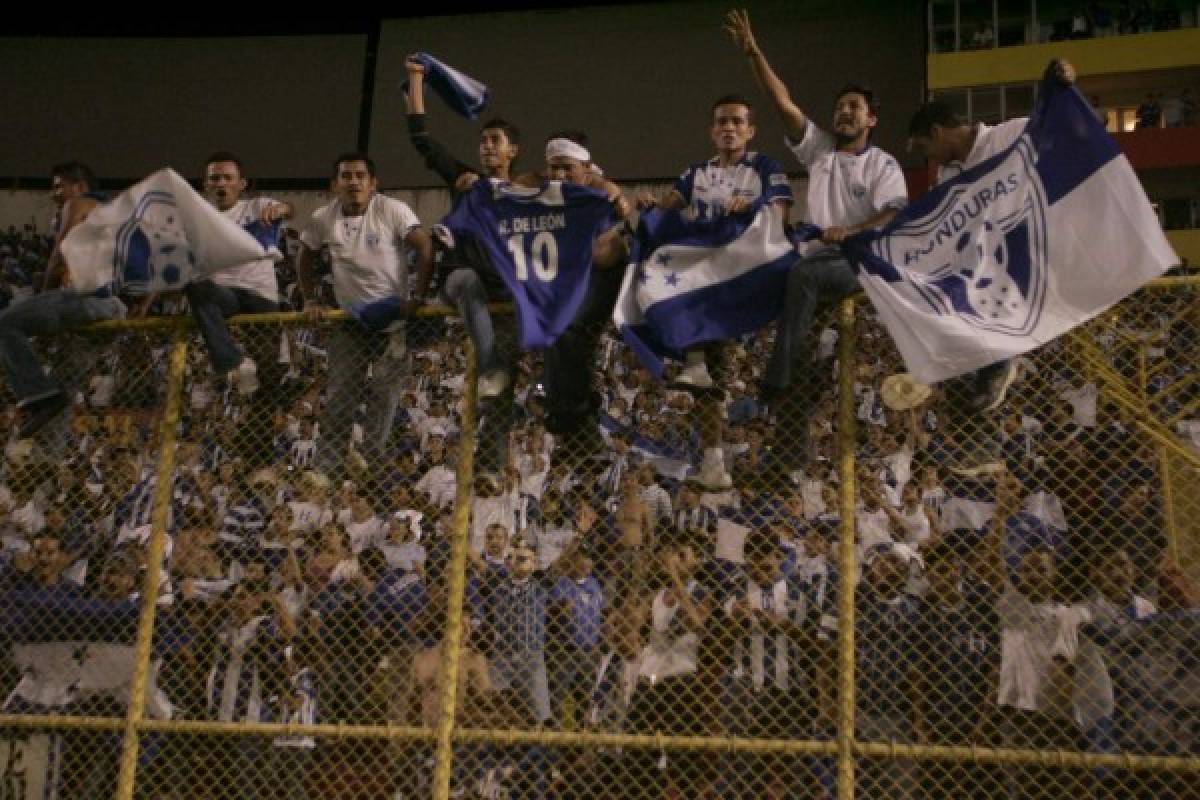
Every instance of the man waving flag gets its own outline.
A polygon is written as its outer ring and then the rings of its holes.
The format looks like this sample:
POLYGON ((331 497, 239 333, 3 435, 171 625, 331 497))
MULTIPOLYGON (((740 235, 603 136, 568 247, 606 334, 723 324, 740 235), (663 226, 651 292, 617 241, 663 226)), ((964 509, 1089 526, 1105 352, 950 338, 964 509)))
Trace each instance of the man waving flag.
POLYGON ((681 358, 684 350, 698 344, 731 339, 763 327, 778 316, 782 307, 787 270, 798 256, 778 214, 772 213, 770 204, 762 201, 748 211, 714 218, 694 218, 679 210, 651 209, 642 214, 630 259, 636 268, 627 271, 613 317, 624 337, 650 371, 660 378, 663 372, 662 356, 681 358))
POLYGON ((158 171, 91 213, 86 221, 74 228, 62 242, 62 251, 70 267, 72 288, 86 293, 113 284, 114 291, 137 295, 182 289, 190 282, 230 267, 265 258, 280 259, 279 250, 260 232, 250 232, 223 216, 207 202, 176 172, 168 168, 158 171))
POLYGON ((1052 68, 1041 86, 1038 103, 1022 134, 1010 146, 945 182, 909 206, 882 230, 856 236, 843 243, 847 256, 859 268, 861 284, 887 326, 911 373, 925 383, 942 381, 1034 349, 1106 310, 1178 262, 1131 166, 1077 90, 1052 78, 1052 68))

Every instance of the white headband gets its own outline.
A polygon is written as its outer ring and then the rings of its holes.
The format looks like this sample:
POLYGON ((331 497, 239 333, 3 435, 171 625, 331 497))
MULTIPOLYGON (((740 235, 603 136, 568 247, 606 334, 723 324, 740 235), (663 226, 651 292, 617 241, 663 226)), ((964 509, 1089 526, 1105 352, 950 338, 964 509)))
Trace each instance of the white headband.
POLYGON ((567 157, 585 163, 591 162, 590 152, 580 144, 565 138, 556 138, 548 141, 546 145, 545 156, 547 160, 554 157, 567 157))

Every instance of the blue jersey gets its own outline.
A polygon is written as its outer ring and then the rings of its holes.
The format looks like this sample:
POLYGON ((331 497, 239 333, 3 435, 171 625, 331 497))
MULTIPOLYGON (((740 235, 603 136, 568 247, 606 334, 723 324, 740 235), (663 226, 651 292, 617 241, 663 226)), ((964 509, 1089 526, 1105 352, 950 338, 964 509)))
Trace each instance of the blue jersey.
POLYGON ((598 580, 593 576, 589 576, 581 582, 565 577, 560 577, 551 595, 552 602, 565 604, 572 642, 576 647, 586 650, 594 649, 600 645, 604 597, 603 590, 598 580))
POLYGON ((613 209, 605 194, 582 186, 551 181, 540 189, 525 189, 481 180, 468 192, 461 196, 443 223, 455 237, 456 248, 469 239, 482 248, 512 296, 517 309, 522 349, 549 347, 573 320, 586 292, 591 266, 593 240, 614 221, 613 209))
POLYGON ((742 198, 752 203, 779 200, 791 202, 793 197, 787 175, 779 163, 767 156, 754 152, 747 152, 739 162, 728 167, 721 167, 718 157, 692 165, 679 177, 674 188, 699 217, 712 219, 723 216, 734 199, 742 198))

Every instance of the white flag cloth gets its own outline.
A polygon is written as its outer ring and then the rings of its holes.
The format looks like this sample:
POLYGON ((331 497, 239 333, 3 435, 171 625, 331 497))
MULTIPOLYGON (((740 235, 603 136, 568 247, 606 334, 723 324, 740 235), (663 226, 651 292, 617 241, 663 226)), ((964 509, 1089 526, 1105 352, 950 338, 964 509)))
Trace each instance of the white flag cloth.
POLYGON ((95 208, 83 223, 71 230, 62 243, 62 252, 70 270, 72 287, 87 293, 111 286, 114 291, 140 294, 181 289, 189 283, 226 268, 265 258, 279 259, 279 251, 260 242, 253 234, 222 215, 172 169, 166 168, 151 175, 110 201, 95 208))
POLYGON ((853 238, 843 246, 848 258, 859 267, 861 284, 890 332, 909 369, 922 383, 938 382, 1032 350, 1101 313, 1178 262, 1130 164, 1075 89, 1044 80, 1036 109, 1015 145, 919 198, 881 231, 853 238))

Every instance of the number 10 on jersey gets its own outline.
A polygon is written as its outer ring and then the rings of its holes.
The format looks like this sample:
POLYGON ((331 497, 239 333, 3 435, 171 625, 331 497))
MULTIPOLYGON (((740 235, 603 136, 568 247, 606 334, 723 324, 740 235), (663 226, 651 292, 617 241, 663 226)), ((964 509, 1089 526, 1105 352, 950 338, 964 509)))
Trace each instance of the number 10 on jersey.
POLYGON ((556 278, 558 271, 558 246, 553 234, 546 230, 534 235, 526 250, 526 234, 514 234, 507 239, 507 245, 512 257, 517 279, 526 282, 529 278, 529 268, 531 264, 536 279, 545 282, 551 282, 556 278))

